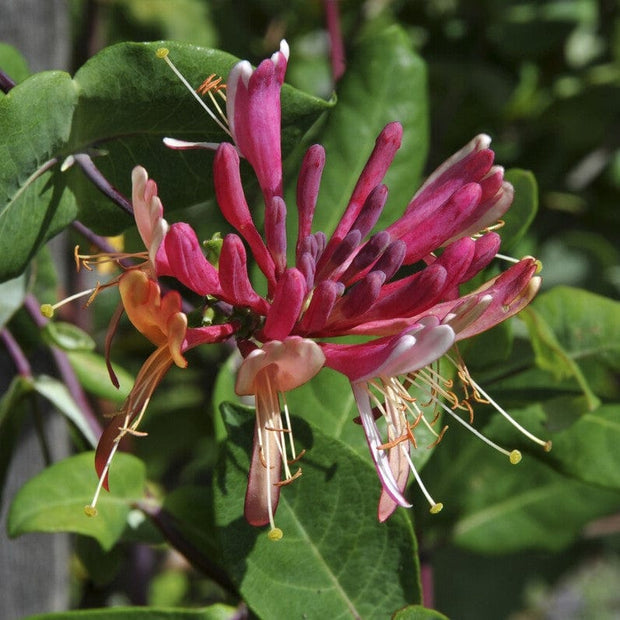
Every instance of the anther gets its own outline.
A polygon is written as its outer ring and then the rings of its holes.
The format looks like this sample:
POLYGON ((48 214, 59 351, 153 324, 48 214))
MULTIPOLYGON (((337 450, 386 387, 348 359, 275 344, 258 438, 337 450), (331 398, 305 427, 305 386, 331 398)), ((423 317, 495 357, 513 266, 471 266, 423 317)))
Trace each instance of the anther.
POLYGON ((268 532, 267 537, 272 541, 278 541, 282 539, 283 537, 283 533, 281 529, 280 528, 274 527, 268 532))
POLYGON ((522 460, 522 456, 520 451, 515 449, 510 452, 509 459, 511 464, 515 465, 517 464, 522 460))
POLYGON ((440 512, 443 508, 443 503, 439 502, 440 503, 435 503, 432 507, 431 505, 430 512, 432 514, 436 514, 440 512))
POLYGON ((196 100, 216 123, 226 134, 231 135, 229 130, 226 126, 205 103, 196 92, 186 79, 172 62, 168 56, 169 50, 165 48, 161 48, 156 51, 156 56, 164 60, 179 79, 196 100))
POLYGON ((97 516, 97 510, 94 506, 90 505, 86 505, 84 508, 84 514, 89 517, 93 517, 97 516))

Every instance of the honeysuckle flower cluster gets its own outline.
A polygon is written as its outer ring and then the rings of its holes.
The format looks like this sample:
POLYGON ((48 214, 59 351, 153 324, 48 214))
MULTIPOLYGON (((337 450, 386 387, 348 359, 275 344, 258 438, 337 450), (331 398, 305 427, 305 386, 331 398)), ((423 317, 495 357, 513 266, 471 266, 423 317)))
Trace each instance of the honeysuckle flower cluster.
MULTIPOLYGON (((435 430, 436 420, 428 420, 418 394, 517 463, 521 454, 496 445, 473 428, 472 402, 490 403, 511 422, 518 426, 470 376, 453 346, 459 341, 489 329, 523 309, 532 299, 540 286, 537 260, 528 256, 472 292, 461 295, 458 287, 469 282, 497 256, 501 239, 493 229, 513 201, 513 189, 495 164, 489 137, 480 134, 432 173, 406 206, 401 217, 382 230, 374 230, 389 193, 382 181, 401 143, 402 127, 398 122, 389 123, 380 134, 334 231, 329 235, 312 227, 326 157, 321 144, 308 148, 298 173, 296 201, 298 225, 292 263, 288 261, 286 223, 288 205, 284 202, 280 126, 280 94, 289 58, 285 41, 278 52, 254 69, 245 60, 234 66, 226 82, 226 95, 218 81, 217 92, 225 99, 226 113, 216 109, 232 141, 219 144, 182 142, 171 137, 165 141, 172 148, 214 148, 214 191, 221 212, 236 232, 224 236, 216 265, 205 258, 199 237, 187 223, 166 224, 155 185, 139 167, 133 171, 133 204, 138 227, 147 249, 146 263, 123 273, 118 282, 123 306, 133 324, 158 347, 141 369, 127 402, 104 432, 97 450, 96 465, 101 485, 106 485, 108 468, 121 436, 136 431, 155 387, 171 364, 186 366, 184 352, 196 345, 234 339, 242 357, 235 388, 238 395, 254 395, 256 408, 255 434, 245 502, 245 516, 251 525, 270 525, 270 539, 282 537, 274 518, 281 488, 302 474, 284 394, 310 380, 326 365, 349 379, 371 455, 382 485, 377 517, 385 521, 398 505, 410 506, 404 491, 413 474, 435 513, 442 508, 424 487, 411 455, 417 447, 416 426, 423 423, 440 439, 445 429, 435 430), (170 276, 205 299, 205 307, 219 308, 219 324, 189 327, 177 292, 161 293, 158 276, 170 276), (264 200, 263 231, 258 229, 244 193, 239 158, 247 159, 258 180, 264 200), (453 366, 467 397, 461 399, 437 370, 437 361, 444 356, 453 366), (257 293, 248 275, 248 260, 255 261, 266 281, 266 294, 257 293), (366 341, 352 345, 338 340, 348 335, 363 335, 366 341)), ((547 450, 551 445, 521 430, 547 450)), ((164 50, 157 52, 177 71, 164 50)), ((94 512, 96 497, 88 510, 94 512)))

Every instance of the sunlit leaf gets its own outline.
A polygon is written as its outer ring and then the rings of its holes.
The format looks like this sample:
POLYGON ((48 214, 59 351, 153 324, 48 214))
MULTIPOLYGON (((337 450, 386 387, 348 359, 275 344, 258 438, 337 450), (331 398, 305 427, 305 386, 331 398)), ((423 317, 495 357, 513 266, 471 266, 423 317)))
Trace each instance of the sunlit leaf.
POLYGON ((502 251, 506 252, 515 246, 531 225, 538 210, 538 190, 535 176, 531 172, 518 169, 511 169, 505 173, 505 179, 513 185, 515 192, 515 196, 511 207, 502 219, 505 221, 505 226, 499 231, 502 239, 502 251))
POLYGON ((261 617, 293 617, 309 613, 313 616, 334 618, 373 617, 390 614, 397 609, 420 600, 415 540, 407 515, 398 512, 384 524, 378 524, 376 516, 379 484, 373 467, 344 444, 325 435, 299 418, 293 420, 296 441, 308 450, 299 464, 303 469, 303 476, 282 490, 276 521, 285 534, 279 542, 269 541, 266 530, 250 527, 243 518, 244 497, 255 418, 250 410, 224 403, 222 411, 229 433, 225 456, 215 480, 216 521, 219 527, 225 563, 248 605, 261 617))
POLYGON ((89 392, 98 397, 107 399, 117 403, 122 403, 127 397, 134 382, 134 377, 127 371, 113 363, 114 371, 119 381, 118 390, 111 382, 104 358, 97 353, 86 351, 67 351, 67 357, 82 386, 89 392))
POLYGON ((222 604, 217 604, 201 609, 176 609, 153 607, 116 607, 101 609, 82 610, 67 612, 40 614, 29 616, 28 620, 163 620, 231 620, 236 612, 236 608, 222 604))
POLYGON ((36 392, 49 400, 67 419, 71 421, 82 434, 93 448, 96 446, 98 440, 93 429, 84 415, 84 413, 76 403, 67 387, 60 381, 46 375, 40 375, 32 379, 32 386, 36 392))
POLYGON ((126 526, 132 503, 142 498, 144 491, 144 464, 129 454, 117 454, 110 471, 110 493, 102 491, 97 507, 98 514, 93 517, 85 516, 84 507, 90 503, 97 484, 97 478, 94 468, 94 456, 92 452, 86 452, 56 463, 28 481, 17 493, 11 505, 8 520, 9 536, 14 537, 31 532, 74 532, 94 537, 106 551, 117 542, 126 526))

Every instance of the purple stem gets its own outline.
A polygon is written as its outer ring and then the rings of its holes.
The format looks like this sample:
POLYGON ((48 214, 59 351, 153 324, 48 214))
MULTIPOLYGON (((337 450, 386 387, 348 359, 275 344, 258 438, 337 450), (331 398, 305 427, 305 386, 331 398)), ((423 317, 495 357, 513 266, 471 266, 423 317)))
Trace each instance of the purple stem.
POLYGON ((31 378, 32 374, 30 365, 23 351, 8 329, 6 327, 0 331, 0 338, 4 343, 8 352, 16 367, 18 372, 22 377, 31 378))
MULTIPOLYGON (((51 351, 60 374, 65 384, 84 416, 94 433, 97 437, 102 433, 102 428, 78 380, 76 375, 71 366, 67 356, 64 352, 56 347, 51 347, 51 351)), ((48 323, 47 319, 41 315, 39 304, 33 295, 29 293, 24 300, 24 306, 37 326, 41 329, 48 323)))
POLYGON ((122 194, 114 187, 110 183, 95 165, 90 155, 83 153, 78 153, 73 155, 75 161, 82 170, 88 179, 106 196, 122 208, 125 212, 133 217, 133 207, 126 197, 122 194))
POLYGON ((338 5, 338 0, 324 0, 328 32, 330 44, 330 56, 332 68, 332 75, 335 83, 337 83, 344 73, 346 68, 346 60, 340 22, 340 17, 338 5))
POLYGON ((13 88, 16 84, 7 74, 0 70, 0 90, 6 94, 13 88))
POLYGON ((423 558, 421 558, 421 564, 420 568, 421 574, 421 583, 423 603, 424 607, 431 609, 434 609, 434 590, 433 569, 431 563, 423 558))

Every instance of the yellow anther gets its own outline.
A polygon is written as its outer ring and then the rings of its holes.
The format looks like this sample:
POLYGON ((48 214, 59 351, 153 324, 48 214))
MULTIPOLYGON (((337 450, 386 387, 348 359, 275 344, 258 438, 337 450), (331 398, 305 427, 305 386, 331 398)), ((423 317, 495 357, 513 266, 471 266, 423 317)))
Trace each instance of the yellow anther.
POLYGON ((271 529, 267 535, 270 541, 278 541, 282 539, 283 537, 283 533, 281 529, 280 528, 274 527, 275 528, 271 529))
POLYGON ((169 49, 164 47, 163 47, 156 49, 156 54, 157 58, 163 59, 167 57, 169 53, 169 49))
POLYGON ((40 306, 40 310, 41 314, 47 318, 52 318, 54 314, 54 307, 50 304, 43 304, 40 306))
POLYGON ((535 260, 536 269, 535 273, 537 274, 541 272, 543 268, 542 262, 538 259, 535 260))
POLYGON ((553 441, 549 440, 544 444, 543 448, 545 452, 550 452, 552 449, 552 442, 553 441))
POLYGON ((440 512, 443 508, 443 503, 439 502, 440 503, 435 503, 432 507, 431 505, 430 512, 432 514, 436 514, 440 512))
POLYGON ((520 451, 515 449, 516 450, 511 451, 509 455, 509 459, 511 464, 515 465, 519 463, 522 459, 522 455, 520 451))
POLYGON ((94 506, 90 505, 88 505, 84 507, 84 514, 89 517, 95 517, 97 514, 97 510, 94 506))

